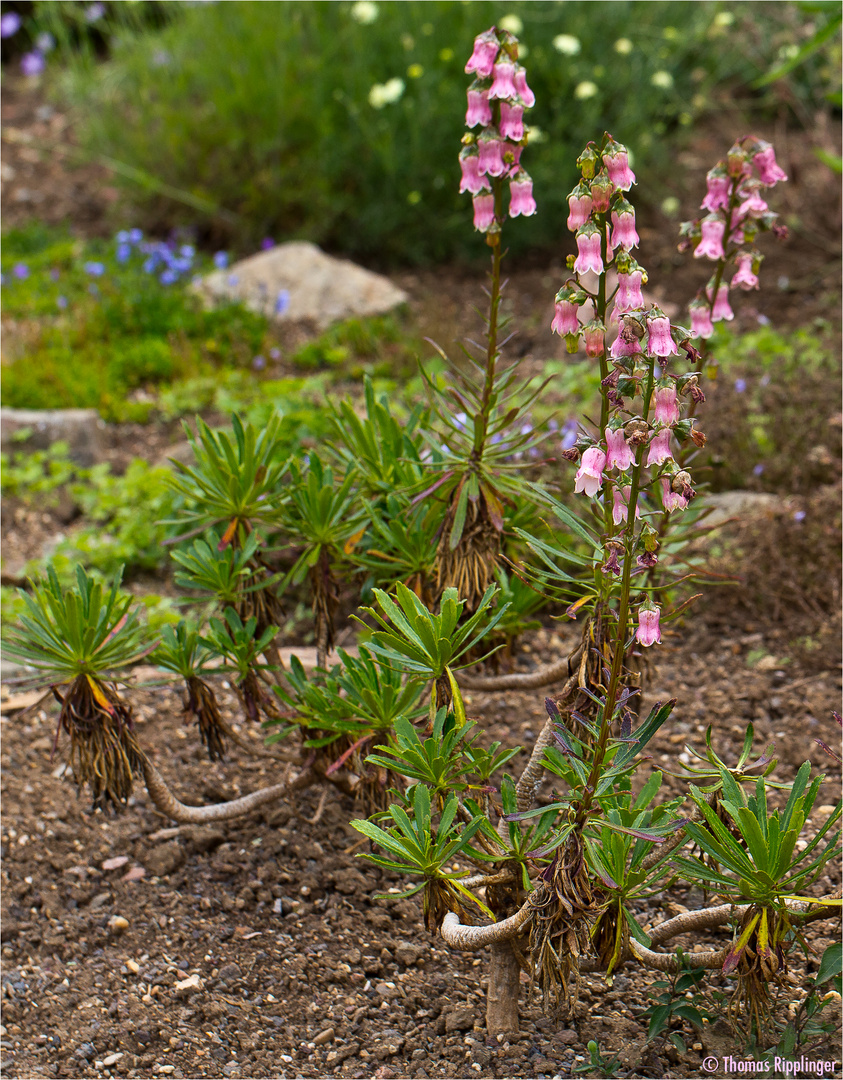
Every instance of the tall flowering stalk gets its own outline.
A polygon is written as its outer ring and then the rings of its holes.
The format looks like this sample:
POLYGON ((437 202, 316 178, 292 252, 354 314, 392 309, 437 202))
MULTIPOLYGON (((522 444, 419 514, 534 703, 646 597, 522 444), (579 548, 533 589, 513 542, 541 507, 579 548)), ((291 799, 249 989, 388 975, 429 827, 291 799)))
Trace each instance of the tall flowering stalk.
POLYGON ((518 57, 518 41, 511 33, 494 27, 477 37, 465 71, 476 76, 467 91, 466 133, 459 159, 461 170, 460 190, 472 195, 475 229, 483 233, 492 253, 485 349, 481 358, 469 354, 472 363, 468 372, 455 366, 442 354, 449 367, 449 383, 444 389, 428 377, 435 408, 447 432, 437 447, 436 479, 421 493, 447 505, 437 552, 437 592, 453 586, 474 610, 493 578, 502 545, 506 509, 528 497, 527 489, 517 479, 518 459, 537 442, 525 413, 539 391, 513 387, 514 365, 501 371, 501 294, 502 230, 507 218, 533 215, 536 211, 531 178, 520 162, 528 134, 523 115, 535 102, 518 57), (500 408, 504 397, 508 408, 500 408))

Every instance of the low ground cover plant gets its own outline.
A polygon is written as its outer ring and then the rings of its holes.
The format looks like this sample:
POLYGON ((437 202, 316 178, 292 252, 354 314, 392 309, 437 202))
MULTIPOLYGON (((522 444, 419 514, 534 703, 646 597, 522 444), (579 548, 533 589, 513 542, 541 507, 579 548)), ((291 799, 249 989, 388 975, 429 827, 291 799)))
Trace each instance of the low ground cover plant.
MULTIPOLYGON (((288 458, 280 416, 217 430, 197 420, 191 464, 177 464, 172 483, 181 501, 169 522, 178 532, 177 581, 213 612, 195 626, 178 625, 154 640, 115 585, 108 590, 80 569, 70 589, 51 572, 23 596, 27 610, 6 649, 35 669, 34 681, 53 689, 76 783, 89 785, 96 808, 121 807, 141 776, 159 810, 180 823, 230 819, 316 783, 332 783, 356 799, 355 827, 373 846, 361 855, 404 879, 398 896, 419 896, 424 923, 453 949, 489 949, 488 1034, 518 1031, 520 974, 524 970, 552 1015, 571 1010, 583 972, 612 975, 626 964, 676 977, 675 987, 697 987, 701 972, 718 971, 728 991, 724 1008, 734 1029, 763 1047, 778 1040, 776 1004, 812 921, 835 916, 840 897, 815 896, 811 889, 838 849, 840 802, 816 830, 806 826, 825 777, 806 761, 789 781, 776 777, 773 748, 755 748, 751 727, 737 761, 719 757, 715 731, 683 774, 687 793, 668 792, 663 771, 649 767, 646 747, 669 720, 677 700, 663 700, 641 715, 642 657, 691 603, 676 590, 698 572, 686 557, 696 515, 695 453, 707 444, 694 412, 704 398, 700 344, 716 322, 730 318, 729 291, 755 287, 759 234, 778 227, 765 195, 786 178, 769 143, 744 135, 710 171, 703 216, 682 231, 695 257, 710 260, 714 275, 692 307, 693 330, 677 324, 644 298, 628 148, 607 133, 581 150, 567 223, 578 245, 556 296, 554 328, 575 352, 581 340, 600 375, 600 401, 566 451, 561 481, 578 496, 572 507, 530 476, 541 438, 526 417, 544 386, 519 380, 518 361, 507 359, 501 305, 503 247, 516 219, 538 213, 529 172, 534 154, 523 117, 535 101, 512 31, 496 26, 477 36, 466 70, 472 77, 461 153, 462 192, 472 195, 474 224, 492 253, 485 342, 468 344, 458 362, 440 350, 441 372, 423 372, 429 400, 401 421, 369 384, 362 411, 347 402, 334 407, 330 439, 303 457, 288 458), (234 686, 245 716, 285 750, 291 767, 278 783, 226 803, 192 807, 173 796, 136 736, 124 676, 141 657, 184 680, 185 708, 212 760, 227 753, 236 734, 221 719, 212 680, 223 673, 234 686), (564 602, 583 630, 577 648, 535 672, 478 676, 467 671, 532 613, 530 590, 513 585, 510 576, 564 602), (486 742, 481 719, 468 716, 464 691, 551 686, 546 720, 519 775, 507 768, 520 748, 486 742), (275 643, 288 588, 305 585, 311 599, 318 665, 310 676, 298 662, 284 671, 275 643), (642 925, 638 904, 674 880, 706 889, 703 905, 653 926, 642 925), (337 630, 340 583, 349 576, 360 582, 359 654, 328 665, 337 630), (723 947, 685 953, 669 951, 675 937, 725 926, 731 933, 723 947)), ((672 980, 651 1013, 654 1038, 671 1018, 696 1023, 700 1011, 674 1001, 672 980)), ((839 949, 823 957, 824 982, 840 976, 839 949)), ((816 1008, 816 985, 804 988, 805 1012, 816 1008)), ((615 1069, 594 1045, 592 1068, 615 1069)))

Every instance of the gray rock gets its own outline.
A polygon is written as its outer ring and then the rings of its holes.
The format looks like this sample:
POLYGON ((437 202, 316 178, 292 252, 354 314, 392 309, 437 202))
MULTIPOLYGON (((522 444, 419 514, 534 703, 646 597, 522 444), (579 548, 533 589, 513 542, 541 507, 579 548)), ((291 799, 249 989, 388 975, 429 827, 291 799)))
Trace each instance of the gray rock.
POLYGON ((400 941, 396 946, 394 952, 395 960, 400 964, 406 966, 411 966, 417 963, 424 955, 424 951, 420 946, 404 941, 400 941))
POLYGON ((102 435, 105 426, 95 409, 30 410, 2 408, 0 412, 0 446, 3 452, 11 454, 18 450, 45 450, 58 441, 67 442, 70 459, 82 466, 90 466, 100 460, 103 452, 102 435), (26 438, 19 441, 15 436, 25 432, 29 433, 26 438))
POLYGON ((238 964, 233 962, 223 966, 219 971, 219 978, 228 982, 241 978, 242 972, 238 964))
POLYGON ((710 512, 703 520, 704 525, 710 527, 719 527, 731 519, 743 520, 749 517, 756 518, 785 508, 787 504, 778 494, 752 492, 741 490, 702 495, 694 503, 694 509, 710 508, 710 512))
POLYGON ((346 260, 337 259, 326 254, 311 242, 291 241, 251 256, 224 270, 217 270, 200 280, 193 288, 210 305, 221 301, 240 300, 251 309, 280 320, 309 321, 321 330, 337 322, 353 317, 366 317, 385 313, 406 302, 407 294, 386 278, 366 270, 346 260))

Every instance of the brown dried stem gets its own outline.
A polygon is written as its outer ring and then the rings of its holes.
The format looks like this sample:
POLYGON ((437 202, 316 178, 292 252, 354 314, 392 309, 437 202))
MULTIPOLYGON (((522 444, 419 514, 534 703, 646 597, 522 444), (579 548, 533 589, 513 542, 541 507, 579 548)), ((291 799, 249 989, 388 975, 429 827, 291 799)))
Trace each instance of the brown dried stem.
POLYGON ((528 901, 515 914, 500 922, 484 926, 469 926, 461 924, 458 915, 453 912, 447 912, 439 929, 443 940, 452 948, 471 951, 509 940, 517 936, 530 914, 530 905, 528 901))
POLYGON ((540 688, 551 684, 565 678, 569 679, 572 673, 572 666, 579 663, 583 646, 581 645, 571 655, 527 673, 514 673, 497 676, 473 676, 460 672, 459 682, 462 688, 483 692, 491 692, 514 689, 518 690, 540 688))

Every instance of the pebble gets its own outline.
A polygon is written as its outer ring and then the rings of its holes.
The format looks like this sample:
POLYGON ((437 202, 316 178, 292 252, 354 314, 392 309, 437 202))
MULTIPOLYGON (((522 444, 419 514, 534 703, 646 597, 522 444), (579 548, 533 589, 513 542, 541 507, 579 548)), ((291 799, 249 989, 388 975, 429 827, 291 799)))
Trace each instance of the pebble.
POLYGON ((201 978, 198 974, 194 974, 185 979, 176 982, 174 988, 175 993, 180 996, 186 996, 202 989, 204 985, 201 978))
POLYGON ((172 1074, 175 1070, 175 1066, 171 1065, 158 1065, 155 1067, 157 1072, 167 1075, 172 1074))
POLYGON ((110 1055, 103 1059, 102 1063, 104 1067, 109 1067, 117 1063, 123 1056, 123 1052, 117 1052, 110 1055))
POLYGON ((129 928, 129 922, 124 916, 114 915, 108 919, 108 927, 113 933, 117 934, 122 933, 129 928))
POLYGON ((131 959, 125 961, 125 965, 129 972, 133 974, 137 974, 140 969, 139 964, 135 961, 131 959))
POLYGON ((218 974, 219 978, 228 982, 233 981, 242 977, 242 973, 241 969, 237 963, 229 963, 220 968, 218 974))
POLYGON ((313 1042, 314 1046, 321 1046, 334 1040, 335 1036, 335 1030, 333 1027, 329 1027, 320 1032, 314 1037, 313 1042))

